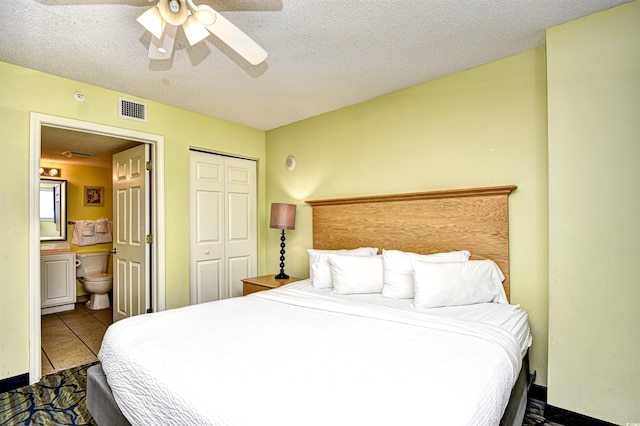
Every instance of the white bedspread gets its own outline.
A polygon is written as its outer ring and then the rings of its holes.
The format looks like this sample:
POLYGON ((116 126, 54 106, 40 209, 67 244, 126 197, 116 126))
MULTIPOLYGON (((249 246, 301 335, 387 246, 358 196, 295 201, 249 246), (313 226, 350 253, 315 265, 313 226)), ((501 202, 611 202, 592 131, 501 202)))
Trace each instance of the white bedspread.
POLYGON ((363 294, 341 295, 333 293, 331 289, 316 289, 308 279, 286 285, 287 289, 295 290, 361 304, 380 306, 425 315, 434 315, 445 318, 452 318, 472 322, 478 322, 497 327, 512 334, 520 344, 522 358, 525 355, 532 342, 528 320, 528 314, 520 306, 500 303, 487 303, 425 309, 417 309, 413 307, 413 299, 402 299, 386 298, 379 293, 373 294, 363 294))
POLYGON ((521 365, 521 345, 511 333, 493 325, 357 302, 346 302, 338 298, 306 292, 289 286, 276 290, 126 319, 111 326, 105 335, 99 357, 115 398, 123 413, 133 425, 226 425, 231 426, 368 425, 494 425, 499 423, 521 365))

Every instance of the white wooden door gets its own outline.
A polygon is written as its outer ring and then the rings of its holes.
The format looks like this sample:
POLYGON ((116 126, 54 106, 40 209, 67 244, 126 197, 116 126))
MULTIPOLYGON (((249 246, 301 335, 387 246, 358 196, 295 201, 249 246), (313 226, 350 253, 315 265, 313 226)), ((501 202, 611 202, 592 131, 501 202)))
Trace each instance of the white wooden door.
POLYGON ((193 304, 225 298, 224 289, 224 173, 224 157, 195 151, 191 151, 190 156, 190 292, 190 303, 193 304))
POLYGON ((228 297, 235 297, 242 296, 242 279, 257 275, 257 208, 256 185, 256 161, 233 158, 227 158, 225 164, 225 212, 225 256, 227 276, 227 291, 228 297))
POLYGON ((256 185, 256 161, 228 157, 191 150, 190 179, 190 302, 194 304, 242 295, 242 279, 257 274, 257 208, 256 185))
POLYGON ((146 188, 148 176, 146 166, 149 156, 148 144, 142 144, 128 150, 113 155, 113 207, 114 211, 113 254, 113 312, 115 321, 128 317, 144 313, 148 307, 148 284, 150 279, 148 270, 149 260, 149 251, 145 236, 149 233, 147 216, 149 209, 149 198, 146 188))

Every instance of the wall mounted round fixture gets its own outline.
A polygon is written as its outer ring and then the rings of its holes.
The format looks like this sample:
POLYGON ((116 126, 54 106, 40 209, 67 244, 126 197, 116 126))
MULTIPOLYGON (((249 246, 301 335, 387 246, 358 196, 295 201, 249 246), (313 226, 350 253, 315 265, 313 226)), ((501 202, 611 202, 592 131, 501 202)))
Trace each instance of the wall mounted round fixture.
POLYGON ((79 102, 83 102, 85 100, 85 96, 84 94, 80 92, 76 92, 74 95, 75 100, 79 102))
POLYGON ((285 161, 285 166, 287 170, 292 171, 296 166, 296 160, 294 156, 288 156, 285 161))
POLYGON ((61 170, 60 168, 40 167, 39 170, 40 176, 49 177, 61 177, 61 170))

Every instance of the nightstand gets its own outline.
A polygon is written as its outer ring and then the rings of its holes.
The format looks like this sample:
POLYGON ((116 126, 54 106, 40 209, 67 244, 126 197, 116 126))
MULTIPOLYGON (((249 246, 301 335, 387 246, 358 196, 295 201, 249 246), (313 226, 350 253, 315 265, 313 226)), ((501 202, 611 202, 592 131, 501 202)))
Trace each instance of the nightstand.
POLYGON ((243 296, 253 293, 261 291, 269 290, 275 288, 294 282, 303 280, 301 278, 291 277, 287 279, 275 279, 275 274, 257 277, 242 279, 243 285, 243 296))

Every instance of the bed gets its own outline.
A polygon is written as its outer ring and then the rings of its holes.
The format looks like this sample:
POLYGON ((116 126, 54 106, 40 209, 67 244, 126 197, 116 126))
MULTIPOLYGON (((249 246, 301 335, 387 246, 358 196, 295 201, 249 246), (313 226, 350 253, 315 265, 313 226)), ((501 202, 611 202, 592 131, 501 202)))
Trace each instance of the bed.
POLYGON ((126 319, 108 328, 99 354, 100 364, 89 369, 87 406, 99 425, 113 424, 304 425, 522 424, 526 404, 527 350, 531 343, 527 313, 509 302, 508 197, 514 186, 311 201, 313 212, 313 248, 309 252, 311 278, 265 292, 126 319), (441 291, 445 282, 461 286, 457 301, 441 291), (483 281, 470 292, 465 292, 471 279, 483 281), (407 261, 413 271, 407 275, 407 261))

